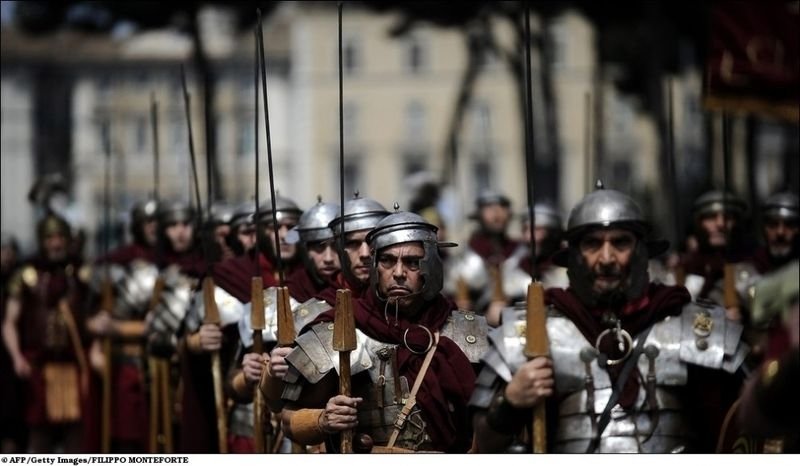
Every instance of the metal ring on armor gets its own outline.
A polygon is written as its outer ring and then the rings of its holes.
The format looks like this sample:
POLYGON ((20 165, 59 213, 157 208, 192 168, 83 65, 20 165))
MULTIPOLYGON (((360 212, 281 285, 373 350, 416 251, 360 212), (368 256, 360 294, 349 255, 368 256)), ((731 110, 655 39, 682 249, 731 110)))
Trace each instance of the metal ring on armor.
POLYGON ((626 344, 627 348, 624 355, 617 359, 608 359, 606 363, 607 365, 612 366, 621 363, 629 357, 633 350, 633 341, 631 336, 627 331, 623 329, 609 328, 600 333, 595 344, 595 348, 600 354, 600 344, 603 338, 613 332, 617 334, 617 339, 621 336, 626 344))
POLYGON ((424 351, 416 351, 410 347, 407 341, 407 335, 411 327, 406 329, 403 334, 403 342, 405 347, 410 351, 415 354, 424 354, 428 352, 432 347, 434 342, 434 338, 432 333, 427 327, 417 324, 412 324, 424 330, 427 334, 429 338, 429 343, 427 347, 424 351))

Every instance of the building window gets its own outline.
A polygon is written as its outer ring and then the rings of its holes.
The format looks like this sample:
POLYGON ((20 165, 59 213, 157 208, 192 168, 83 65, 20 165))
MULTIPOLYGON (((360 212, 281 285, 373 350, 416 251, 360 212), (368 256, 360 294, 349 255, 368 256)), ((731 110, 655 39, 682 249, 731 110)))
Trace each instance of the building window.
POLYGON ((482 151, 488 155, 491 151, 492 132, 491 109, 489 102, 481 99, 474 102, 470 113, 472 142, 474 149, 482 151))
POLYGON ((135 117, 134 150, 134 154, 143 154, 147 151, 148 129, 147 119, 142 115, 135 117))
MULTIPOLYGON (((345 200, 350 199, 354 192, 359 191, 363 193, 364 189, 361 178, 361 166, 362 162, 359 157, 353 156, 353 154, 345 154, 344 171, 344 180, 345 200)), ((335 185, 339 186, 339 181, 338 179, 335 185)))
POLYGON ((417 34, 413 34, 407 39, 405 50, 405 69, 411 74, 420 74, 425 71, 428 63, 427 50, 422 39, 417 34))
MULTIPOLYGON (((362 58, 361 43, 355 36, 343 38, 343 48, 342 55, 343 69, 345 74, 350 75, 357 73, 362 65, 362 58)), ((338 50, 337 52, 337 65, 338 63, 338 50)))
POLYGON ((252 156, 254 152, 255 143, 254 138, 254 117, 251 113, 250 115, 241 115, 236 118, 236 153, 239 157, 252 156))
MULTIPOLYGON (((352 142, 358 140, 358 122, 359 112, 358 105, 354 102, 345 102, 343 108, 343 125, 345 142, 352 142)), ((337 108, 336 117, 337 139, 338 141, 338 132, 339 124, 338 120, 339 116, 337 108)))
POLYGON ((403 166, 404 179, 413 175, 427 170, 426 159, 425 154, 407 154, 403 159, 404 168, 403 166))
POLYGON ((478 160, 473 163, 473 173, 472 175, 474 187, 475 187, 474 192, 479 193, 490 188, 491 186, 491 164, 486 160, 478 160))
POLYGON ((171 139, 170 144, 172 148, 172 152, 178 154, 188 154, 188 141, 184 122, 176 119, 171 126, 171 139))
POLYGON ((408 143, 417 143, 418 144, 426 139, 425 135, 427 124, 426 112, 423 104, 418 101, 412 101, 407 105, 405 114, 406 138, 408 143))

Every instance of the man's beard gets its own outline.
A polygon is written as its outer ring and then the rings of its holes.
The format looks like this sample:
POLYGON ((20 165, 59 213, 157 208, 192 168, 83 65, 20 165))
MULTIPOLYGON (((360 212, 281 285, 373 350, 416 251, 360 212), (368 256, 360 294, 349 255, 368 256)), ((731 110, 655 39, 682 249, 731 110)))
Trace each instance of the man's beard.
POLYGON ((792 245, 788 243, 782 242, 776 242, 769 245, 768 249, 771 256, 777 259, 781 259, 789 256, 792 252, 792 245))
POLYGON ((589 309, 599 308, 620 309, 628 302, 640 297, 649 283, 649 275, 647 271, 648 257, 646 247, 643 241, 637 241, 636 249, 632 254, 627 274, 621 271, 617 274, 620 280, 618 286, 612 289, 597 292, 594 288, 595 279, 597 275, 595 271, 589 268, 577 248, 571 247, 567 272, 570 282, 570 287, 582 303, 589 309))

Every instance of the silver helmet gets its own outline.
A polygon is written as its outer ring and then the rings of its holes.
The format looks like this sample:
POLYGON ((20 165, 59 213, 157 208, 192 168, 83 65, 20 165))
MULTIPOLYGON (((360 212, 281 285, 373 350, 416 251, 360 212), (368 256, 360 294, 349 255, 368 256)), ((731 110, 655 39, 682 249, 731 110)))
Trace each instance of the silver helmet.
POLYGON ((336 204, 322 202, 321 197, 318 197, 318 202, 312 207, 302 214, 297 225, 288 233, 286 240, 289 244, 316 242, 332 239, 334 235, 329 225, 334 218, 340 213, 340 206, 336 204))
POLYGON ((719 213, 725 211, 739 218, 743 216, 747 209, 747 203, 735 194, 729 191, 712 190, 703 194, 696 199, 693 205, 693 215, 696 220, 708 214, 719 213))
MULTIPOLYGON (((654 257, 664 252, 670 246, 666 240, 646 240, 651 231, 651 225, 644 217, 639 206, 632 198, 621 192, 605 188, 602 181, 598 180, 594 191, 588 194, 571 210, 568 220, 566 235, 571 247, 576 247, 578 242, 585 232, 591 229, 599 227, 617 227, 633 231, 640 239, 644 240, 649 257, 654 257)), ((557 252, 553 257, 553 262, 560 266, 567 267, 568 249, 557 252)))
POLYGON ((439 245, 436 226, 427 222, 419 215, 409 212, 395 212, 382 219, 365 238, 370 246, 372 257, 371 283, 377 290, 377 260, 379 252, 387 247, 398 244, 412 242, 421 242, 424 249, 424 257, 420 262, 420 271, 424 281, 423 287, 421 291, 423 299, 427 301, 433 299, 443 288, 443 268, 438 249, 439 245))
POLYGON ((186 202, 179 200, 164 202, 158 206, 158 214, 159 228, 163 228, 172 223, 181 222, 191 223, 194 219, 195 212, 193 208, 186 202))
POLYGON ((152 199, 135 203, 131 210, 131 225, 139 225, 149 220, 154 220, 158 211, 158 202, 152 199))
MULTIPOLYGON (((560 214, 553 205, 546 203, 536 203, 534 207, 535 226, 561 231, 563 227, 562 218, 560 214)), ((530 220, 529 210, 527 210, 521 214, 521 220, 524 224, 528 224, 530 220)))
POLYGON ((381 204, 374 200, 361 197, 357 191, 353 198, 345 202, 344 207, 344 214, 342 217, 341 212, 328 224, 336 237, 345 234, 357 231, 373 229, 380 220, 390 214, 381 204))
POLYGON ((764 202, 762 215, 766 218, 772 218, 790 220, 797 220, 800 216, 800 203, 796 194, 789 192, 781 192, 772 195, 764 202))
POLYGON ((230 221, 230 225, 232 229, 236 229, 236 228, 246 224, 252 224, 254 215, 256 211, 255 203, 252 200, 238 205, 233 211, 230 221))
POLYGON ((566 236, 571 241, 588 228, 593 227, 607 227, 611 225, 623 224, 643 236, 649 233, 650 225, 645 221, 640 208, 633 199, 619 191, 604 188, 602 182, 598 180, 595 191, 588 194, 571 210, 568 220, 566 236))
POLYGON ((216 226, 227 224, 230 222, 233 216, 234 212, 233 208, 226 202, 222 201, 218 201, 211 204, 210 215, 206 220, 208 224, 216 226))
MULTIPOLYGON (((275 212, 277 221, 280 222, 288 218, 298 219, 303 212, 293 200, 282 196, 276 193, 275 200, 275 212)), ((269 224, 273 222, 273 213, 271 201, 268 201, 259 208, 257 214, 257 222, 263 224, 269 224)))
POLYGON ((503 194, 493 190, 487 189, 482 191, 476 199, 476 210, 468 216, 469 218, 475 220, 480 218, 480 212, 483 207, 496 204, 505 207, 511 207, 511 202, 509 198, 503 194))

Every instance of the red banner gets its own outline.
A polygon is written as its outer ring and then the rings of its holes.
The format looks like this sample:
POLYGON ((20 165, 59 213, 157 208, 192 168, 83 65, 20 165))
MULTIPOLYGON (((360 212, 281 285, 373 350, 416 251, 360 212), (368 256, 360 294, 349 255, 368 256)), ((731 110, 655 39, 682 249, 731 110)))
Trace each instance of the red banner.
POLYGON ((706 72, 706 85, 705 106, 713 110, 723 110, 735 112, 755 112, 798 121, 800 100, 800 61, 798 55, 800 43, 800 1, 761 0, 757 1, 719 1, 714 4, 711 14, 711 32, 709 54, 706 72))

